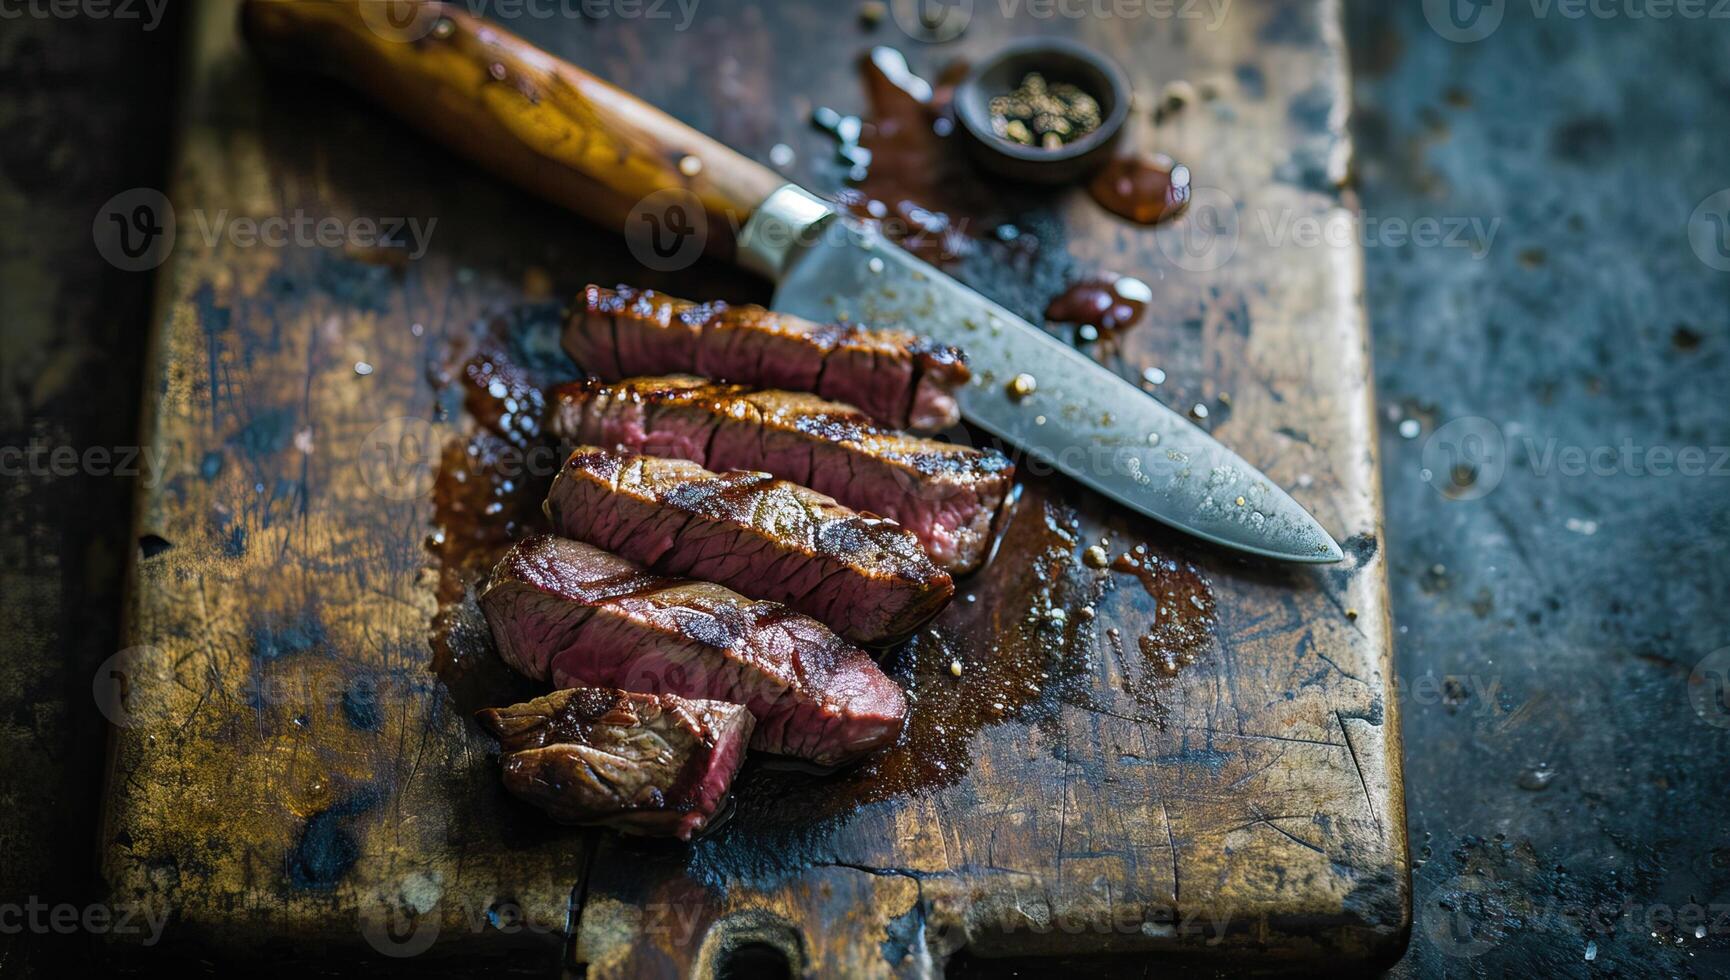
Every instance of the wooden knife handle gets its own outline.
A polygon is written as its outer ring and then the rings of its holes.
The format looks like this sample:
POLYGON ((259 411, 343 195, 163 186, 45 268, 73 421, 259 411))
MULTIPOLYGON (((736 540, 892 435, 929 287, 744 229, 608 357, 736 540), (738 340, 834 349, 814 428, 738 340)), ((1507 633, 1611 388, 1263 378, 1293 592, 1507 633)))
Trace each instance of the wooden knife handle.
POLYGON ((705 216, 704 249, 716 256, 731 258, 742 223, 786 179, 648 104, 452 4, 422 0, 245 0, 241 13, 243 33, 257 52, 274 62, 335 75, 442 142, 519 185, 607 227, 627 232, 627 221, 661 221, 682 202, 700 208, 705 216))

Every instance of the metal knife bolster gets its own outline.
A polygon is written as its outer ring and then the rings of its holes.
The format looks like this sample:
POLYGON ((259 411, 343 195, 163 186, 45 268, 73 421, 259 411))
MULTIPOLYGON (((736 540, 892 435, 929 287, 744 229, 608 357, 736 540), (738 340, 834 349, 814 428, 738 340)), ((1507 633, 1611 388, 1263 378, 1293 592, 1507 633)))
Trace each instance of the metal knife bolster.
POLYGON ((786 184, 771 193, 753 213, 739 233, 737 264, 778 284, 798 252, 819 240, 825 228, 839 216, 827 202, 794 184, 786 184))
POLYGON ((957 397, 969 422, 1023 451, 1030 472, 1060 472, 1130 508, 1203 539, 1265 557, 1298 562, 1334 562, 1343 558, 1338 545, 1310 514, 1273 481, 1184 417, 1071 347, 892 244, 869 225, 852 220, 802 188, 788 184, 771 193, 740 231, 738 261, 777 283, 774 309, 819 321, 842 319, 906 329, 967 350, 974 381, 957 397))

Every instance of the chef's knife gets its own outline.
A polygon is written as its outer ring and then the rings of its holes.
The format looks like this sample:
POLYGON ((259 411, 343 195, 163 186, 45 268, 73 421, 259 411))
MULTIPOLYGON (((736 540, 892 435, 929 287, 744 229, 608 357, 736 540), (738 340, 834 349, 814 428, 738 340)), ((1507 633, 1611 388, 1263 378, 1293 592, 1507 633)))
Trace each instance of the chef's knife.
POLYGON ((850 318, 881 325, 900 325, 967 350, 975 379, 959 397, 967 421, 1124 505, 1209 541, 1270 558, 1303 562, 1338 562, 1342 553, 1327 532, 1280 487, 1189 421, 1067 345, 913 256, 779 175, 610 85, 452 4, 411 0, 245 0, 242 25, 255 48, 271 59, 335 74, 467 156, 555 202, 627 234, 639 259, 667 270, 692 260, 699 249, 734 260, 778 283, 773 308, 814 319, 850 318))

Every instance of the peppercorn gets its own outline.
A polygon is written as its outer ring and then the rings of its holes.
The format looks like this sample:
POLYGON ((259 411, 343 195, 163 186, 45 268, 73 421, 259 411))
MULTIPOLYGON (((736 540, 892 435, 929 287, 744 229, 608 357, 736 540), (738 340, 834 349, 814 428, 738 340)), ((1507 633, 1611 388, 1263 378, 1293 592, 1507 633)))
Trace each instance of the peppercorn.
POLYGON ((1098 128, 1101 122, 1100 110, 1097 100, 1071 83, 1049 83, 1040 73, 1027 73, 1015 91, 992 98, 989 104, 991 127, 998 136, 1022 145, 1054 149, 1084 137, 1098 128))

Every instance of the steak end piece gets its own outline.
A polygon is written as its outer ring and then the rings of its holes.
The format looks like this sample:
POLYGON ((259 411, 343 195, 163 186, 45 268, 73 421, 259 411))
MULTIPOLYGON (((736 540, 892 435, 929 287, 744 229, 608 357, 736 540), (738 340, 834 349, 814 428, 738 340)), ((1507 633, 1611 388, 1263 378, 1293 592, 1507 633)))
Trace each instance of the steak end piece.
POLYGON ((759 472, 735 470, 718 475, 692 462, 582 446, 571 454, 550 489, 545 508, 555 534, 587 542, 663 573, 717 582, 752 597, 780 602, 821 621, 852 642, 883 647, 905 638, 943 609, 955 592, 951 575, 933 565, 916 536, 893 521, 860 514, 815 491, 759 472))
POLYGON ((956 425, 961 417, 954 393, 972 378, 963 351, 905 331, 869 328, 853 323, 820 324, 753 305, 731 306, 723 302, 698 303, 624 285, 609 289, 590 284, 575 304, 564 333, 563 348, 584 370, 607 381, 638 375, 687 373, 760 387, 805 391, 853 405, 886 426, 933 432, 956 425))
POLYGON ((1010 496, 1015 467, 1002 453, 884 430, 850 406, 800 392, 758 390, 681 375, 627 379, 614 383, 591 380, 558 386, 549 395, 548 429, 565 443, 617 447, 651 455, 687 459, 712 470, 762 471, 822 493, 857 511, 891 518, 913 533, 938 566, 956 575, 977 569, 989 553, 998 518, 1010 496))
POLYGON ((501 742, 503 778, 507 790, 564 823, 600 823, 638 834, 689 839, 702 830, 723 806, 755 722, 745 707, 722 702, 594 688, 565 689, 521 704, 477 712, 478 721, 501 742))
POLYGON ((521 672, 559 687, 601 687, 742 704, 757 718, 751 745, 762 751, 797 756, 826 766, 843 762, 895 740, 907 712, 904 694, 866 653, 846 643, 818 621, 773 602, 751 600, 717 584, 649 575, 634 563, 584 543, 543 534, 517 543, 499 564, 479 600, 503 658, 521 672))

